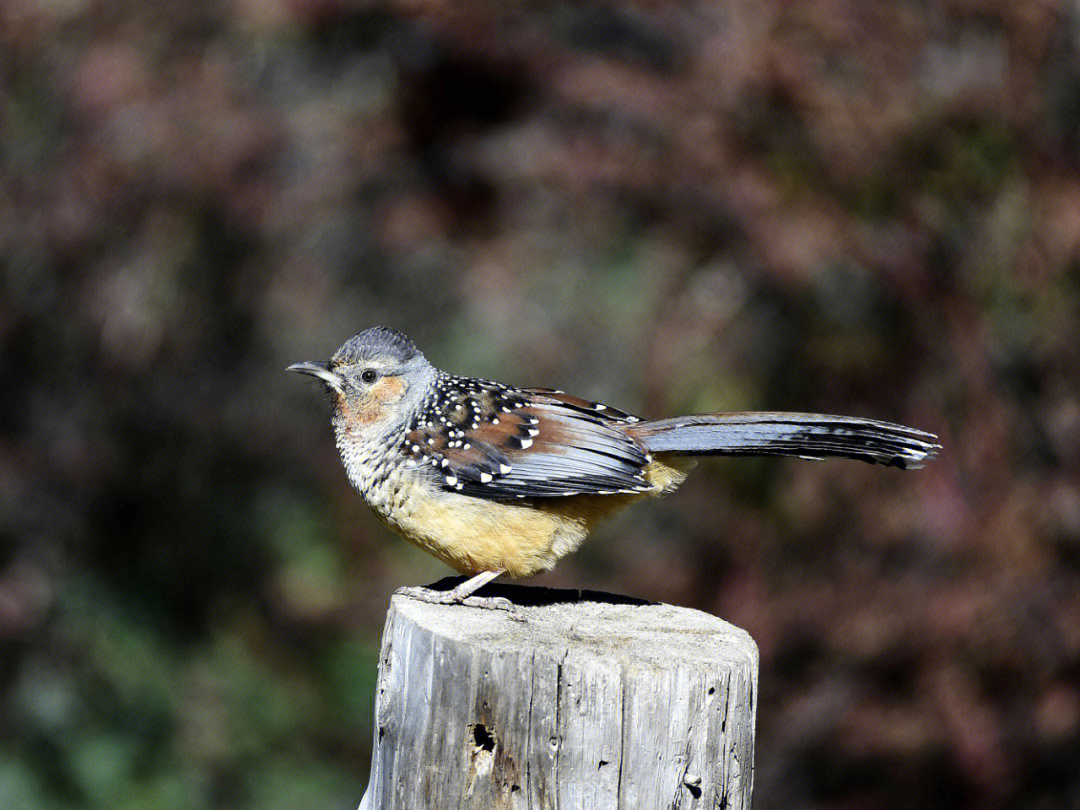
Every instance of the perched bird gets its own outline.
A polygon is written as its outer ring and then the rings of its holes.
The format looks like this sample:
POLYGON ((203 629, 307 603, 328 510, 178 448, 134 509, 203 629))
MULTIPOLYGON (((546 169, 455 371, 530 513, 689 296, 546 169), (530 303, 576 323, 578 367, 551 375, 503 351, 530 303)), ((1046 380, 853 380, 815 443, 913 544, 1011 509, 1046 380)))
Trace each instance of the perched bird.
POLYGON ((433 367, 405 334, 377 326, 359 333, 343 344, 328 362, 301 362, 287 368, 319 379, 330 393, 335 440, 349 478, 378 517, 409 540, 471 578, 430 601, 459 602, 502 573, 521 578, 551 569, 561 558, 576 550, 597 521, 641 498, 667 493, 678 487, 701 455, 844 457, 906 469, 920 468, 940 449, 935 435, 896 424, 856 417, 774 412, 700 414, 646 421, 618 409, 546 388, 520 388, 482 379, 452 375, 433 367))

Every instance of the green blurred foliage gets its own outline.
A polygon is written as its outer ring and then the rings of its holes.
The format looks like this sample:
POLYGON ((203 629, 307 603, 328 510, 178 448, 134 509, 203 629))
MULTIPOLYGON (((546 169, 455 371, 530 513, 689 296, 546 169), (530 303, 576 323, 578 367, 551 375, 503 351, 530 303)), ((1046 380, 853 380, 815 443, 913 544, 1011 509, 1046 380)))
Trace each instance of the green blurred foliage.
POLYGON ((562 388, 649 415, 758 408, 848 412, 902 421, 941 433, 943 457, 920 473, 759 459, 703 462, 678 495, 630 510, 540 583, 606 589, 698 607, 747 627, 763 653, 755 799, 762 808, 1071 808, 1080 804, 1080 16, 1070 3, 939 2, 461 3, 241 0, 237 4, 13 0, 0 7, 0 808, 341 808, 357 803, 368 768, 379 630, 391 590, 443 576, 443 566, 387 533, 349 490, 329 435, 323 398, 281 369, 292 361, 325 357, 354 331, 380 322, 407 331, 436 363, 457 372, 562 388))

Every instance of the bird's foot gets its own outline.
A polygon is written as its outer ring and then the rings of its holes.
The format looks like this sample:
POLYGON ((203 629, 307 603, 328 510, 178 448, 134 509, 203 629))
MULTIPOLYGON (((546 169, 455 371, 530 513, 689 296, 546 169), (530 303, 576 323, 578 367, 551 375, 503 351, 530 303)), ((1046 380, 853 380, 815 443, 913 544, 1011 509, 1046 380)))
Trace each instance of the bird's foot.
POLYGON ((395 594, 400 595, 430 604, 445 605, 461 605, 485 609, 506 611, 509 617, 515 620, 524 621, 524 615, 516 605, 505 597, 499 596, 486 597, 478 596, 472 596, 456 597, 454 590, 446 591, 438 591, 419 586, 410 586, 397 589, 395 594))
POLYGON ((451 605, 456 604, 479 608, 506 611, 510 617, 523 622, 524 616, 517 606, 508 599, 500 596, 486 597, 474 596, 475 591, 501 574, 501 571, 488 571, 474 576, 464 581, 449 591, 439 591, 419 586, 412 586, 398 589, 396 593, 431 604, 451 605))

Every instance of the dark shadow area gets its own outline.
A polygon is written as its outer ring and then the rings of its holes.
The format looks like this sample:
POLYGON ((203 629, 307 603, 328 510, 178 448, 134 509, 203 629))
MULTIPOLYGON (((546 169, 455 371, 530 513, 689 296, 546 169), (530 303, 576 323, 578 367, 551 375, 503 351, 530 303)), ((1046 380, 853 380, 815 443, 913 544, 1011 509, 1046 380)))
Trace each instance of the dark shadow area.
MULTIPOLYGON (((540 607, 565 604, 599 603, 604 604, 646 606, 660 603, 623 595, 585 589, 565 589, 542 587, 534 587, 494 582, 486 585, 477 591, 475 595, 481 597, 501 597, 507 599, 514 605, 525 607, 540 607)), ((468 578, 462 576, 453 576, 443 578, 424 587, 434 591, 448 591, 468 578)))

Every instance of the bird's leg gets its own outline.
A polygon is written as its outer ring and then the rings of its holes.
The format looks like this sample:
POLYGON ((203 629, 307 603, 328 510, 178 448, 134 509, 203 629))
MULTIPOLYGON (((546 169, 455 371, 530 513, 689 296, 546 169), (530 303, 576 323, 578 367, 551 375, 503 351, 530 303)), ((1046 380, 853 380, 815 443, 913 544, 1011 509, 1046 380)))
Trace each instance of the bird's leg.
POLYGON ((504 573, 503 569, 502 570, 485 571, 475 575, 461 583, 448 592, 447 597, 450 603, 461 603, 486 584, 504 573))
POLYGON ((517 609, 510 600, 504 597, 478 597, 472 595, 479 589, 505 572, 504 570, 495 570, 478 573, 448 591, 435 591, 422 587, 408 587, 399 589, 397 593, 432 604, 461 604, 473 607, 506 610, 515 618, 522 618, 517 609))

